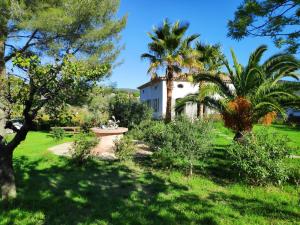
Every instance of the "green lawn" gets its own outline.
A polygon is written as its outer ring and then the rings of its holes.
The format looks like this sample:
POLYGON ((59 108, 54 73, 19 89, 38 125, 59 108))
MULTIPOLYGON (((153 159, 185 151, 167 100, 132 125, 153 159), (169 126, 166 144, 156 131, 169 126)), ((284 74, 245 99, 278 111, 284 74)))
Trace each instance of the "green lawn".
MULTIPOLYGON (((219 124, 216 130, 216 145, 215 150, 208 162, 209 166, 202 174, 189 179, 179 172, 164 172, 154 170, 144 164, 122 163, 113 163, 98 161, 90 161, 87 166, 80 168, 73 166, 66 158, 58 157, 47 151, 47 148, 56 144, 46 133, 31 132, 25 142, 20 146, 15 155, 15 166, 18 190, 18 199, 14 202, 0 208, 0 224, 94 224, 226 224, 300 224, 299 190, 296 186, 288 185, 281 187, 250 187, 240 183, 234 182, 229 178, 230 173, 223 153, 233 134, 219 124)), ((300 130, 279 126, 274 126, 269 129, 274 129, 288 135, 292 140, 291 145, 295 147, 295 153, 300 152, 300 130)), ((291 159, 295 165, 300 167, 300 159, 291 159)), ((254 129, 260 129, 259 125, 254 129)))

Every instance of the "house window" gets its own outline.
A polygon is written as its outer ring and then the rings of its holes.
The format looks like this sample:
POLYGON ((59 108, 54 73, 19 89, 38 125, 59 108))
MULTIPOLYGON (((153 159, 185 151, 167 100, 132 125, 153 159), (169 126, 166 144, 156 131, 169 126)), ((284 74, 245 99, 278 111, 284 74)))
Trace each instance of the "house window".
POLYGON ((150 107, 151 107, 151 100, 147 100, 146 103, 147 106, 150 107))
POLYGON ((153 99, 152 102, 152 107, 154 112, 158 112, 159 110, 159 98, 155 99, 153 99))
POLYGON ((183 84, 178 84, 177 87, 179 88, 183 88, 184 87, 183 84))

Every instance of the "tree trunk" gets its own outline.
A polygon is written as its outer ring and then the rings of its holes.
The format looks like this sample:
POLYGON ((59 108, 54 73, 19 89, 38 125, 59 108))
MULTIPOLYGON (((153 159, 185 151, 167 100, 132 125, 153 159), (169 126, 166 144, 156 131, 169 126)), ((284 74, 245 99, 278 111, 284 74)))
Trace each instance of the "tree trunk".
POLYGON ((189 174, 189 176, 192 177, 193 175, 193 165, 190 161, 189 174))
MULTIPOLYGON (((198 117, 201 119, 203 119, 204 115, 204 104, 200 101, 199 100, 198 113, 198 117)), ((203 84, 203 82, 200 82, 199 85, 199 93, 201 93, 203 84)))
POLYGON ((6 144, 0 143, 0 183, 2 199, 5 200, 16 198, 16 189, 14 173, 13 166, 13 153, 16 148, 26 137, 28 133, 30 127, 31 126, 27 125, 32 123, 25 122, 21 128, 10 142, 6 144))
POLYGON ((241 131, 237 131, 239 132, 236 132, 234 137, 234 141, 236 141, 240 142, 242 139, 244 135, 243 134, 241 131))
POLYGON ((198 109, 198 115, 200 119, 203 119, 204 115, 204 106, 200 101, 198 109))
POLYGON ((16 198, 16 189, 14 173, 13 168, 13 163, 12 159, 13 157, 13 153, 8 151, 5 151, 5 148, 1 147, 3 148, 0 151, 0 183, 2 200, 7 200, 11 199, 16 198))
POLYGON ((5 43, 4 37, 0 36, 0 76, 1 76, 5 74, 5 58, 4 60, 5 52, 5 47, 4 43, 5 43))
POLYGON ((167 102, 166 111, 165 122, 168 123, 172 121, 172 104, 173 86, 173 73, 171 69, 169 67, 167 70, 167 79, 166 83, 167 87, 167 102))
MULTIPOLYGON (((5 54, 5 46, 6 34, 5 27, 0 27, 0 77, 6 76, 5 75, 5 58, 4 60, 5 54)), ((0 143, 1 145, 2 140, 6 134, 5 130, 6 118, 6 113, 3 109, 3 106, 1 101, 0 104, 0 143)), ((0 82, 0 88, 2 89, 4 88, 1 81, 0 82)))

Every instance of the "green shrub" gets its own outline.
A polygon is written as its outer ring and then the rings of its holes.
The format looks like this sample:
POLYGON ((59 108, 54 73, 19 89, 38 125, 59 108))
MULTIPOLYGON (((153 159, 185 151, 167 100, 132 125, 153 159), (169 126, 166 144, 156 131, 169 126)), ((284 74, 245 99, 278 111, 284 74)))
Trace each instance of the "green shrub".
POLYGON ((116 120, 120 120, 120 126, 127 127, 130 129, 138 125, 143 121, 146 120, 150 120, 152 116, 152 110, 145 104, 140 102, 134 97, 124 93, 117 93, 117 94, 111 101, 109 107, 109 111, 111 115, 111 116, 115 116, 116 120))
POLYGON ((300 169, 297 165, 297 167, 288 168, 288 176, 289 182, 298 186, 300 185, 300 169))
POLYGON ((203 120, 197 120, 192 122, 188 119, 184 117, 180 117, 173 122, 168 125, 168 131, 173 133, 169 137, 173 139, 169 139, 167 145, 172 146, 173 152, 175 150, 176 158, 180 159, 185 167, 189 169, 189 175, 191 176, 193 173, 193 169, 194 165, 203 166, 205 158, 210 150, 212 150, 212 127, 210 122, 203 120))
POLYGON ((173 150, 172 147, 168 146, 164 146, 164 147, 153 153, 152 158, 153 162, 155 166, 160 167, 166 169, 171 169, 174 167, 178 166, 180 163, 180 158, 179 160, 177 153, 176 155, 176 151, 173 150))
POLYGON ((256 185, 262 185, 268 183, 280 184, 287 180, 288 176, 287 169, 284 163, 284 159, 288 156, 287 138, 277 135, 279 134, 267 132, 266 128, 256 133, 250 133, 246 135, 241 143, 237 142, 233 143, 228 150, 229 155, 231 160, 232 167, 238 172, 240 178, 248 183, 256 185))
POLYGON ((83 133, 81 133, 75 136, 75 140, 70 150, 72 161, 79 165, 82 165, 88 158, 93 147, 94 147, 98 144, 99 140, 97 139, 95 135, 91 134, 83 133))
POLYGON ((54 127, 50 133, 52 138, 56 141, 58 141, 62 140, 65 136, 65 132, 62 128, 58 127, 54 127))
POLYGON ((210 123, 206 121, 199 120, 192 122, 188 119, 184 117, 180 117, 167 125, 160 121, 143 122, 136 128, 138 129, 137 136, 142 136, 142 140, 146 142, 154 152, 153 156, 153 160, 155 164, 165 168, 180 167, 189 168, 189 174, 192 176, 194 164, 198 165, 203 164, 204 159, 208 151, 211 149, 212 145, 211 129, 212 127, 210 123))
POLYGON ((135 152, 135 147, 132 137, 128 135, 127 135, 122 138, 115 141, 115 152, 118 159, 122 161, 126 161, 132 159, 133 156, 135 152))

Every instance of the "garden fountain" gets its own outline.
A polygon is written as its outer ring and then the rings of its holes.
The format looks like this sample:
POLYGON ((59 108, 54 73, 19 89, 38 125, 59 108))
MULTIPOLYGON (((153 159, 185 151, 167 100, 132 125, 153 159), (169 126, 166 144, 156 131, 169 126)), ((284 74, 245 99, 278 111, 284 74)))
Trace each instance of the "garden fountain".
POLYGON ((99 127, 95 127, 91 129, 100 140, 99 139, 99 144, 92 150, 91 154, 97 156, 101 156, 99 157, 106 158, 115 159, 114 149, 115 145, 115 141, 121 138, 125 132, 126 133, 128 129, 129 128, 119 127, 119 121, 116 121, 115 117, 113 116, 112 115, 112 120, 109 120, 107 126, 103 125, 99 127))

